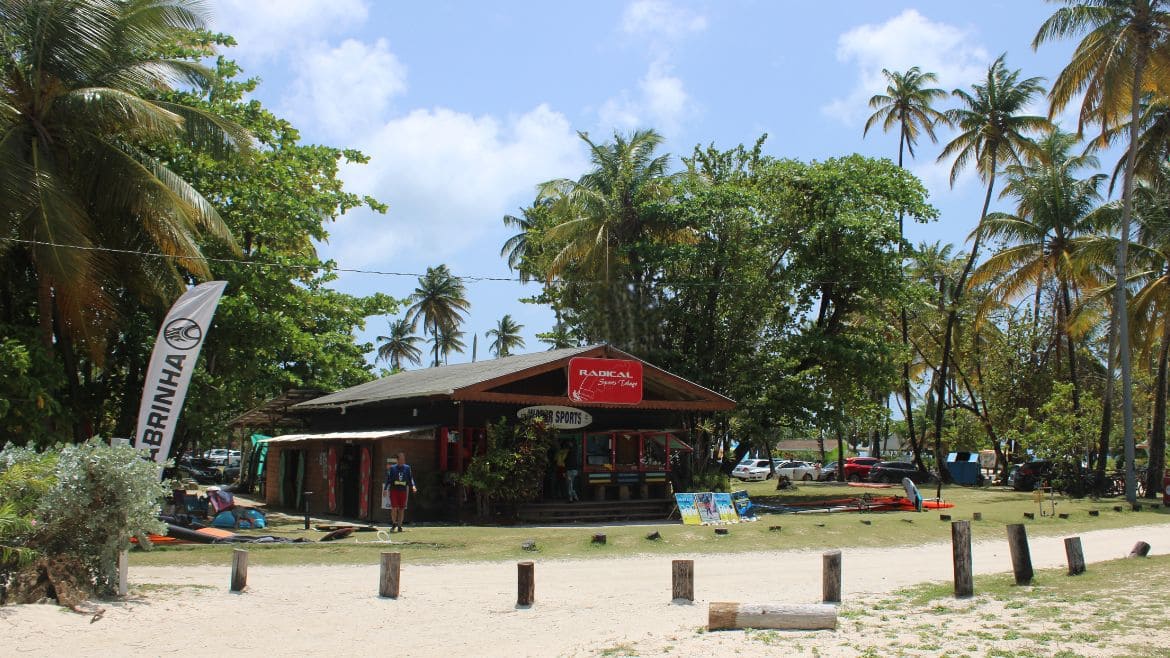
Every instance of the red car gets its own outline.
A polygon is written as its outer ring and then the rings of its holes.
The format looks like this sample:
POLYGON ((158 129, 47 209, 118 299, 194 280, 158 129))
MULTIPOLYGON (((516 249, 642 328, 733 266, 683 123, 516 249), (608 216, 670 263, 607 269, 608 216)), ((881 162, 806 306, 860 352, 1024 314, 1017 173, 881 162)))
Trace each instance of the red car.
POLYGON ((867 457, 853 457, 845 459, 844 470, 846 480, 852 482, 860 482, 867 481, 870 471, 873 466, 881 461, 879 458, 867 457))

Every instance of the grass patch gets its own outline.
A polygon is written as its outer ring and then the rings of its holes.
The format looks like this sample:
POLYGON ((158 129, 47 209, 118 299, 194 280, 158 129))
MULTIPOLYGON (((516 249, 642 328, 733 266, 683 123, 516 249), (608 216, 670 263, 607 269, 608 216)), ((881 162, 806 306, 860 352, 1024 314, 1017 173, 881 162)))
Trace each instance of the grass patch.
MULTIPOLYGON (((377 543, 376 533, 356 533, 344 541, 317 543, 323 532, 303 530, 299 522, 270 526, 268 534, 309 539, 311 543, 248 545, 252 565, 351 564, 376 564, 380 551, 395 550, 414 563, 427 564, 461 561, 508 561, 532 556, 521 547, 526 540, 535 540, 543 559, 570 559, 687 553, 722 554, 776 550, 891 546, 950 541, 950 523, 938 521, 938 512, 891 512, 887 513, 762 514, 761 521, 736 525, 729 536, 716 538, 712 528, 671 523, 652 524, 661 534, 661 540, 647 541, 647 525, 606 526, 607 545, 591 545, 591 526, 523 527, 432 525, 411 525, 407 533, 392 535, 392 544, 377 543), (769 526, 783 524, 783 533, 769 531, 769 526), (871 526, 858 523, 859 517, 872 521, 871 526)), ((1066 499, 1058 496, 1056 511, 1070 514, 1069 520, 1039 516, 1027 525, 1029 536, 1054 535, 1169 521, 1170 512, 1160 507, 1147 507, 1141 512, 1113 512, 1114 500, 1066 499), (1087 516, 1091 509, 1100 510, 1100 517, 1087 516)), ((982 512, 983 521, 972 523, 973 540, 1002 540, 1004 524, 1021 522, 1025 511, 1038 512, 1032 494, 1005 490, 947 487, 943 496, 957 505, 948 512, 956 519, 969 519, 974 511, 982 512)), ((133 566, 219 564, 230 561, 231 545, 157 546, 152 550, 131 552, 133 566)), ((866 490, 833 483, 801 483, 795 491, 776 492, 772 482, 742 484, 756 502, 767 504, 822 497, 887 495, 900 489, 866 490)))

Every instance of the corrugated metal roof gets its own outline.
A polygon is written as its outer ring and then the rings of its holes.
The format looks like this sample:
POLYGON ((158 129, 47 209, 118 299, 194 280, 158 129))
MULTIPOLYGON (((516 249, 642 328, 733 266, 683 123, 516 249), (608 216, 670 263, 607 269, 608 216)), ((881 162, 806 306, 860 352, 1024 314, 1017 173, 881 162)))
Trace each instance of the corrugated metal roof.
POLYGON ((594 350, 599 346, 588 346, 511 356, 489 360, 406 371, 294 405, 294 410, 308 410, 347 407, 389 400, 452 394, 456 390, 594 350))
POLYGON ((346 431, 310 434, 290 434, 259 440, 258 443, 289 443, 316 440, 374 440, 398 436, 418 432, 433 430, 435 425, 417 427, 380 430, 354 431, 346 431))

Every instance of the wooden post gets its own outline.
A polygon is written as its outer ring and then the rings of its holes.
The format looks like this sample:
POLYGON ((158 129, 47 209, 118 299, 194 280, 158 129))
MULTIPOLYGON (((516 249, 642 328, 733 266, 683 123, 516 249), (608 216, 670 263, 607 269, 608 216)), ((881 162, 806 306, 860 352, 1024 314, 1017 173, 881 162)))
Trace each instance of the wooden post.
POLYGON ((594 534, 592 537, 591 542, 595 544, 599 544, 603 545, 607 543, 607 536, 604 534, 594 534))
POLYGON ((803 605, 780 603, 751 604, 732 602, 711 602, 709 608, 708 631, 750 628, 757 629, 814 630, 835 629, 837 625, 837 606, 822 604, 809 604, 803 605))
POLYGON ((952 519, 951 515, 947 514, 940 514, 940 521, 951 521, 952 519))
POLYGON ((1098 517, 1100 513, 1099 510, 1091 510, 1087 513, 1092 517, 1098 517))
POLYGON ((834 550, 823 553, 823 575, 822 590, 824 603, 841 603, 842 555, 841 550, 834 550))
POLYGON ((981 521, 982 519, 982 513, 980 512, 974 512, 973 515, 973 520, 976 521, 981 521))
POLYGON ((672 600, 682 599, 694 602, 694 564, 693 560, 672 560, 672 600))
POLYGON ((232 562, 231 583, 230 588, 232 592, 240 592, 244 590, 247 585, 247 577, 248 551, 241 549, 233 549, 233 555, 232 562))
POLYGON ((379 596, 385 598, 398 598, 400 591, 400 578, 401 554, 397 552, 382 552, 380 564, 379 596))
POLYGON ((1130 554, 1129 557, 1146 557, 1150 551, 1151 547, 1147 542, 1139 541, 1135 545, 1130 554))
POLYGON ((530 561, 518 563, 518 591, 517 606, 525 607, 533 605, 534 600, 535 583, 534 578, 534 563, 530 561))
POLYGON ((1008 524, 1007 533, 1016 585, 1028 585, 1034 576, 1026 533, 1026 527, 1022 524, 1008 524))
POLYGON ((1026 512, 1023 514, 1026 519, 1033 520, 1035 519, 1035 514, 1030 512, 1026 512))
POLYGON ((118 596, 126 596, 128 593, 128 550, 119 551, 118 558, 118 596))
POLYGON ((1079 537, 1064 538, 1064 543, 1068 565, 1068 575, 1072 576, 1084 573, 1086 569, 1081 540, 1079 537))
POLYGON ((715 528, 714 532, 716 536, 717 535, 724 536, 729 535, 729 528, 715 528))
POLYGON ((954 577, 954 591, 956 597, 968 597, 973 595, 973 571, 970 524, 967 520, 953 521, 951 525, 952 535, 953 569, 954 577))

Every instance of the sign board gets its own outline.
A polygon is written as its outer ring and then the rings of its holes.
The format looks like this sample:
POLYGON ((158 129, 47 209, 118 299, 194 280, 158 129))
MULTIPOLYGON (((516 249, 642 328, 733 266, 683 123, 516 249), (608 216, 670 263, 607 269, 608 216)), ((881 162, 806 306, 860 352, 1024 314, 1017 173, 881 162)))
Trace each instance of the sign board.
POLYGON ((639 404, 643 398, 643 367, 640 361, 630 360, 577 357, 570 360, 568 368, 568 398, 575 402, 619 404, 639 404))
POLYGON ((592 423, 592 416, 587 412, 572 407, 553 405, 541 405, 522 408, 517 413, 517 418, 522 419, 537 417, 542 418, 546 426, 559 429, 578 429, 586 427, 592 423))

